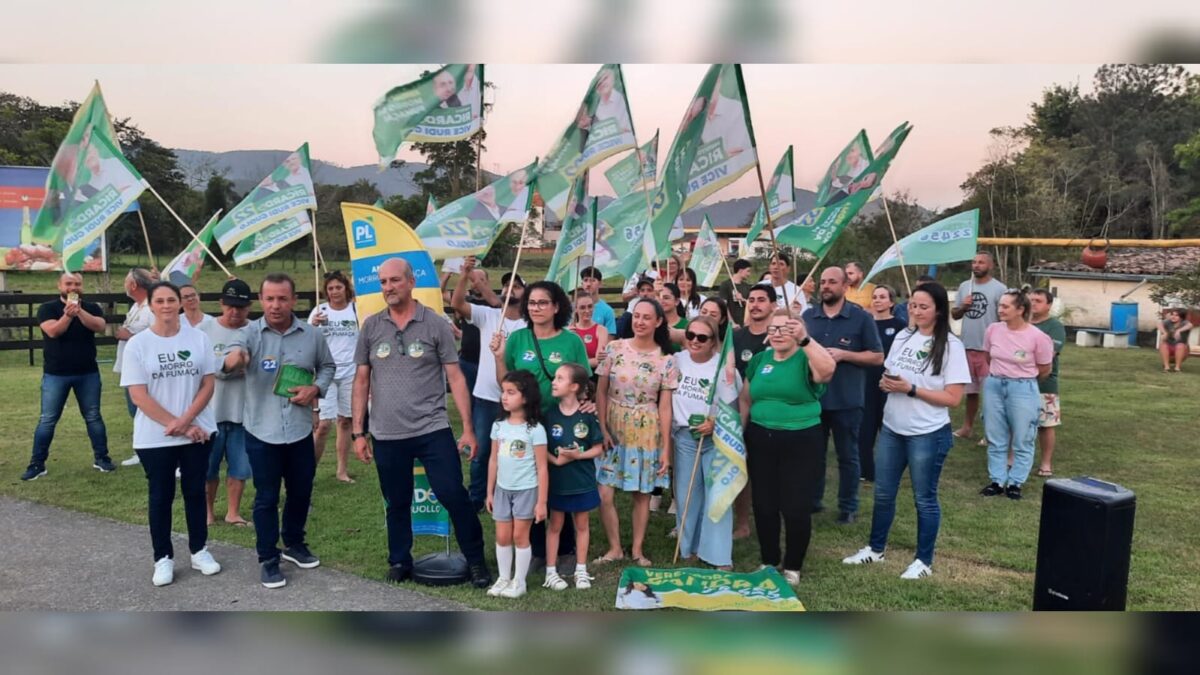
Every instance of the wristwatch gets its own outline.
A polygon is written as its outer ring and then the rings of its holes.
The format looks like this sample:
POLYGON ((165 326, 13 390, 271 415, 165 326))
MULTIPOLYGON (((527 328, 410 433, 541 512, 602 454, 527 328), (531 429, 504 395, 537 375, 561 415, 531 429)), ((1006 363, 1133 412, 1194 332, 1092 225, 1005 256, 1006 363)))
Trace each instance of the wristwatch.
POLYGON ((352 437, 352 441, 356 441, 360 438, 365 438, 369 435, 366 433, 360 433, 352 432, 351 437, 352 437))
POLYGON ((916 397, 917 391, 917 387, 914 383, 907 394, 908 397, 916 397))
POLYGON ((806 347, 811 341, 811 336, 806 336, 803 340, 799 341, 798 346, 802 348, 806 347))

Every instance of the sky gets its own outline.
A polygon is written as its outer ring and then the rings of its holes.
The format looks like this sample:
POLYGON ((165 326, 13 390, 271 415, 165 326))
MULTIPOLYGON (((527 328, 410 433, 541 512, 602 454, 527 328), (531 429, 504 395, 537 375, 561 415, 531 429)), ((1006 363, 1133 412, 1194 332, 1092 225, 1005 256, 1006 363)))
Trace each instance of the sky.
MULTIPOLYGON (((859 129, 865 129, 875 146, 903 120, 915 126, 883 184, 888 192, 908 191, 926 208, 947 208, 961 202, 960 183, 987 158, 990 128, 1025 123, 1032 103, 1051 85, 1077 83, 1088 92, 1096 65, 749 65, 743 69, 764 179, 768 179, 788 144, 795 145, 796 187, 811 189, 837 154, 859 129)), ((85 98, 93 80, 100 80, 110 110, 116 117, 129 117, 149 136, 167 147, 211 151, 250 149, 291 150, 308 141, 313 158, 348 166, 377 162, 371 135, 373 103, 389 88, 410 81, 435 64, 363 65, 84 65, 0 64, 0 89, 50 104, 85 98)), ((487 97, 495 105, 486 121, 488 140, 483 165, 489 171, 506 174, 546 152, 569 123, 599 65, 487 64, 485 77, 497 86, 487 97)), ((643 144, 661 127, 659 157, 664 158, 673 135, 707 65, 623 65, 636 133, 643 144)), ((758 183, 753 171, 707 201, 758 194, 758 183)), ((593 181, 595 193, 612 194, 605 180, 593 181)), ((399 158, 420 161, 420 156, 405 147, 399 158)), ((600 172, 621 156, 600 165, 600 172)))

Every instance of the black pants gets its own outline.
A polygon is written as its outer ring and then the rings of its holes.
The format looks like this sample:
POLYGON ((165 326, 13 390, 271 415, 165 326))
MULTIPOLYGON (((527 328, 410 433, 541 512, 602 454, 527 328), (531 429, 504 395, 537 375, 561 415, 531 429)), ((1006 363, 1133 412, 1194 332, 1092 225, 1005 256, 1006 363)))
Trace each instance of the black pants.
POLYGON ((820 425, 797 431, 767 429, 751 422, 746 431, 748 474, 752 486, 752 506, 763 565, 778 566, 781 560, 780 541, 781 515, 786 539, 786 550, 782 557, 783 567, 788 570, 798 570, 802 568, 811 536, 811 514, 824 452, 824 437, 820 425))
POLYGON ((210 442, 136 450, 148 482, 148 520, 155 562, 164 557, 174 558, 171 539, 172 523, 172 511, 176 488, 175 470, 180 469, 180 490, 183 496, 190 552, 195 553, 205 548, 207 537, 207 511, 205 499, 205 482, 210 442))
POLYGON ((253 506, 252 518, 256 533, 256 549, 260 563, 280 557, 278 545, 281 534, 284 548, 305 543, 305 532, 316 466, 313 439, 311 434, 296 442, 285 444, 268 444, 247 432, 245 436, 245 447, 250 462, 256 494, 253 506), (281 485, 286 487, 287 494, 282 513, 282 530, 279 509, 281 485))
POLYGON ((877 438, 882 425, 883 413, 887 395, 878 387, 884 371, 881 366, 873 368, 865 368, 864 403, 863 413, 858 436, 858 448, 861 477, 868 481, 875 481, 875 472, 874 451, 877 438))
POLYGON ((414 487, 414 459, 420 460, 425 469, 431 489, 450 517, 461 552, 470 564, 484 563, 482 526, 463 482, 462 466, 452 431, 448 428, 415 437, 401 440, 375 440, 373 446, 376 465, 385 505, 390 565, 412 566, 411 550, 413 538, 411 509, 414 487))

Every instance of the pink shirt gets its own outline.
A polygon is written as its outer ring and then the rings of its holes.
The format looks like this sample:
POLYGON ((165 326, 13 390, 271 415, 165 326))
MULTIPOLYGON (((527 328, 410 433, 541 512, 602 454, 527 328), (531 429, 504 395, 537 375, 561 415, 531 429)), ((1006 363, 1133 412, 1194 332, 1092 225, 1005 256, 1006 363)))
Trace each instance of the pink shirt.
POLYGON ((991 358, 989 370, 991 375, 1010 378, 1036 378, 1038 374, 1037 366, 1051 364, 1054 356, 1054 346, 1050 338, 1035 326, 1027 324, 1023 330, 1013 331, 1002 321, 988 325, 984 339, 983 350, 989 353, 991 358))

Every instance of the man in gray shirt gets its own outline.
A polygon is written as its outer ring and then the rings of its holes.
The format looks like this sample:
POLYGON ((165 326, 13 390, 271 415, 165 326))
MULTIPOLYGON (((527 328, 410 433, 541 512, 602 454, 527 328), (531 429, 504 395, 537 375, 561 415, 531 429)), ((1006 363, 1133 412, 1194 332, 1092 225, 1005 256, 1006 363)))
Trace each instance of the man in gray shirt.
MULTIPOLYGON (((469 565, 471 584, 482 589, 493 583, 484 558, 482 528, 464 485, 458 448, 468 449, 472 459, 477 451, 475 435, 471 420, 470 393, 460 368, 450 323, 412 298, 417 276, 407 259, 396 257, 383 262, 378 271, 379 284, 388 308, 367 318, 360 331, 354 360, 357 365, 352 400, 352 434, 356 456, 366 464, 374 457, 385 502, 389 553, 387 579, 396 583, 411 578, 413 563, 411 513, 414 459, 421 460, 433 492, 450 516, 460 548, 469 565), (464 431, 456 446, 446 409, 446 386, 448 382, 462 421, 464 431), (367 442, 367 402, 371 403, 369 430, 373 446, 367 442)), ((429 260, 420 277, 428 279, 438 278, 429 260)), ((360 283, 360 292, 370 292, 360 283)))
POLYGON ((281 553, 277 546, 281 533, 284 546, 281 558, 304 568, 315 568, 321 563, 305 544, 305 530, 316 466, 313 441, 312 404, 332 383, 337 366, 320 330, 297 318, 293 312, 296 299, 294 281, 287 274, 271 273, 263 279, 259 295, 264 314, 246 327, 247 363, 245 367, 246 394, 244 410, 245 446, 251 465, 256 492, 252 517, 255 529, 262 584, 268 588, 280 588, 287 583, 279 569, 281 553), (286 398, 273 392, 280 370, 289 365, 306 370, 314 375, 313 385, 290 387, 286 398), (279 505, 281 481, 287 490, 280 527, 279 505))
POLYGON ((980 403, 979 394, 989 371, 987 354, 983 350, 984 337, 987 327, 998 320, 998 307, 1000 298, 1006 290, 1006 285, 992 277, 995 260, 991 253, 985 250, 979 250, 972 261, 972 278, 962 282, 958 288, 956 306, 950 311, 953 318, 962 320, 960 337, 965 348, 972 382, 965 387, 966 397, 966 411, 963 426, 953 434, 961 438, 971 438, 980 403))
POLYGON ((222 313, 215 321, 203 321, 197 328, 208 335, 216 358, 224 363, 216 373, 215 391, 210 402, 218 428, 212 439, 206 483, 207 515, 209 526, 215 522, 214 504, 219 482, 220 463, 225 460, 227 467, 226 487, 227 493, 227 510, 224 519, 226 523, 243 527, 249 524, 240 514, 240 505, 246 480, 251 477, 251 469, 245 446, 245 432, 242 424, 245 401, 245 384, 244 369, 248 359, 229 360, 231 354, 245 354, 246 337, 251 291, 247 283, 239 279, 231 279, 224 284, 220 301, 222 313))

